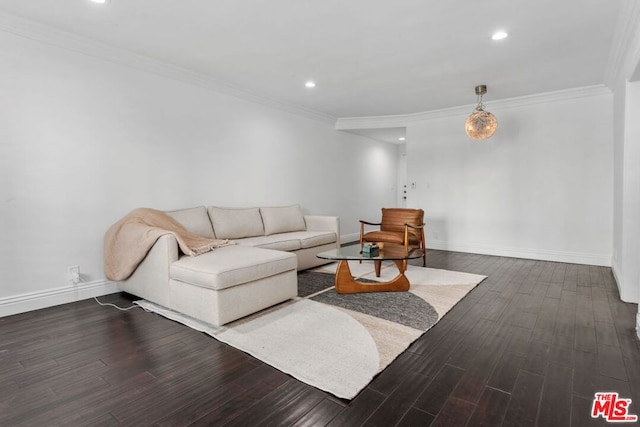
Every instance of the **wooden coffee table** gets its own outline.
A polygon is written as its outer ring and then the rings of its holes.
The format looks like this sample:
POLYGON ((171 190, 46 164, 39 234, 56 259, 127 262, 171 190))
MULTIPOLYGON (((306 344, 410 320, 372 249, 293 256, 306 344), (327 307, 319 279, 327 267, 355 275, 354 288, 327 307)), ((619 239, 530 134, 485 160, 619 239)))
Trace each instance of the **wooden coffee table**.
POLYGON ((335 276, 335 283, 336 291, 341 294, 371 292, 381 292, 408 291, 410 287, 409 281, 405 274, 407 260, 419 258, 423 257, 423 249, 411 249, 407 252, 403 245, 395 245, 386 243, 381 249, 379 255, 373 257, 364 255, 360 244, 347 246, 317 254, 318 258, 340 261, 335 276), (350 261, 374 261, 376 265, 376 270, 379 274, 380 262, 388 260, 393 261, 398 269, 399 273, 393 280, 386 282, 365 283, 355 280, 352 275, 348 263, 350 261))

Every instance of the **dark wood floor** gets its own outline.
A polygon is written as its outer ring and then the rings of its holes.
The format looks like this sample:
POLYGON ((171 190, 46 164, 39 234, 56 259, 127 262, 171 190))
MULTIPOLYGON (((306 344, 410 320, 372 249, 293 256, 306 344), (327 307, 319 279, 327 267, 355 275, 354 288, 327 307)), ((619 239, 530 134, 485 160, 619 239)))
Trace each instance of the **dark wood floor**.
MULTIPOLYGON (((351 402, 341 400, 302 383, 241 352, 193 330, 140 309, 124 312, 100 306, 89 300, 0 319, 0 425, 88 425, 160 425, 167 426, 200 425, 256 426, 260 425, 333 426, 453 426, 500 425, 581 426, 606 424, 590 418, 591 402, 596 391, 617 391, 622 397, 634 399, 630 412, 640 415, 640 345, 634 330, 637 305, 621 303, 610 268, 436 251, 429 251, 427 265, 431 267, 483 274, 489 277, 385 370, 351 402)), ((102 299, 129 306, 128 296, 116 294, 102 299)))

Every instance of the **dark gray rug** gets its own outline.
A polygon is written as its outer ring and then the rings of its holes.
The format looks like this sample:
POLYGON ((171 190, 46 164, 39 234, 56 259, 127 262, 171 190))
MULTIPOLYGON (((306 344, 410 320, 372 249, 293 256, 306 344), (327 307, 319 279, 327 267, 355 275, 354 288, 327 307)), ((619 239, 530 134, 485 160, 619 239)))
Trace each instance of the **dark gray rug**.
POLYGON ((307 297, 318 292, 334 287, 334 275, 330 274, 307 271, 302 271, 298 273, 298 297, 307 297))
MULTIPOLYGON (((420 330, 427 330, 437 322, 439 317, 435 309, 426 301, 410 292, 380 292, 349 294, 338 294, 334 287, 334 274, 311 272, 300 272, 298 276, 298 293, 300 297, 307 297, 322 291, 327 290, 310 298, 315 301, 363 313, 391 321, 420 330)), ((359 281, 371 283, 375 281, 360 279, 359 281)))
MULTIPOLYGON (((304 271, 298 272, 298 297, 307 297, 321 291, 334 287, 334 281, 335 275, 331 274, 308 271, 304 271)), ((375 283, 375 281, 366 279, 357 279, 364 283, 375 283)))

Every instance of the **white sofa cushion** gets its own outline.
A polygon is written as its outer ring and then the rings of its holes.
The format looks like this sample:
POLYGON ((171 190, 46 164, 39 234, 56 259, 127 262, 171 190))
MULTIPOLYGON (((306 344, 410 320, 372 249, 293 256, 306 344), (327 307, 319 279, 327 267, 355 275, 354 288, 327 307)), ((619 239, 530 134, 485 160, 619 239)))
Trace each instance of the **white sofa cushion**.
POLYGON ((295 251, 301 249, 311 248, 328 244, 335 243, 337 239, 336 234, 332 232, 320 231, 301 231, 297 232, 281 233, 268 236, 260 236, 235 240, 236 244, 271 249, 289 251, 295 251))
POLYGON ((166 211, 165 213, 177 221, 186 228, 187 231, 202 236, 210 238, 214 238, 216 237, 213 231, 211 223, 205 207, 203 206, 171 211, 166 211))
POLYGON ((264 248, 269 249, 285 251, 293 251, 301 249, 301 243, 298 237, 289 238, 287 235, 291 233, 282 233, 280 234, 265 236, 259 236, 233 240, 239 245, 240 245, 264 248))
POLYGON ((217 238, 222 239, 236 239, 264 235, 264 228, 259 208, 245 208, 241 209, 229 208, 222 208, 209 206, 207 210, 212 223, 214 232, 217 238))
POLYGON ((320 231, 305 231, 301 232, 285 233, 281 235, 283 238, 296 239, 300 240, 300 245, 301 249, 311 248, 327 244, 335 243, 337 239, 336 234, 332 232, 320 231))
POLYGON ((197 286, 219 290, 271 276, 297 268, 297 257, 293 253, 236 245, 232 245, 216 249, 210 252, 195 257, 183 256, 177 261, 172 263, 170 267, 170 275, 171 279, 191 284, 197 286))
POLYGON ((302 231, 306 229, 304 217, 300 209, 299 205, 291 205, 293 206, 275 207, 261 207, 260 210, 264 227, 265 235, 297 231, 302 231))

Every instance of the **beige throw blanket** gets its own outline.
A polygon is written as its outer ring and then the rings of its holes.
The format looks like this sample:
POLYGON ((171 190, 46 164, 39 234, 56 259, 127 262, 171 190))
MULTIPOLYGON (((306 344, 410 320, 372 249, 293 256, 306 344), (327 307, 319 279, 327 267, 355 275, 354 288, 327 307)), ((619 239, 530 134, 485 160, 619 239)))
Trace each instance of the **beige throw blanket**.
POLYGON ((132 211, 108 229, 105 235, 104 244, 105 275, 109 280, 118 281, 127 279, 142 261, 160 236, 167 234, 173 234, 176 238, 179 246, 183 253, 192 256, 196 256, 207 252, 219 247, 232 244, 229 240, 213 239, 204 237, 188 232, 181 224, 161 211, 147 208, 140 208, 132 211))

